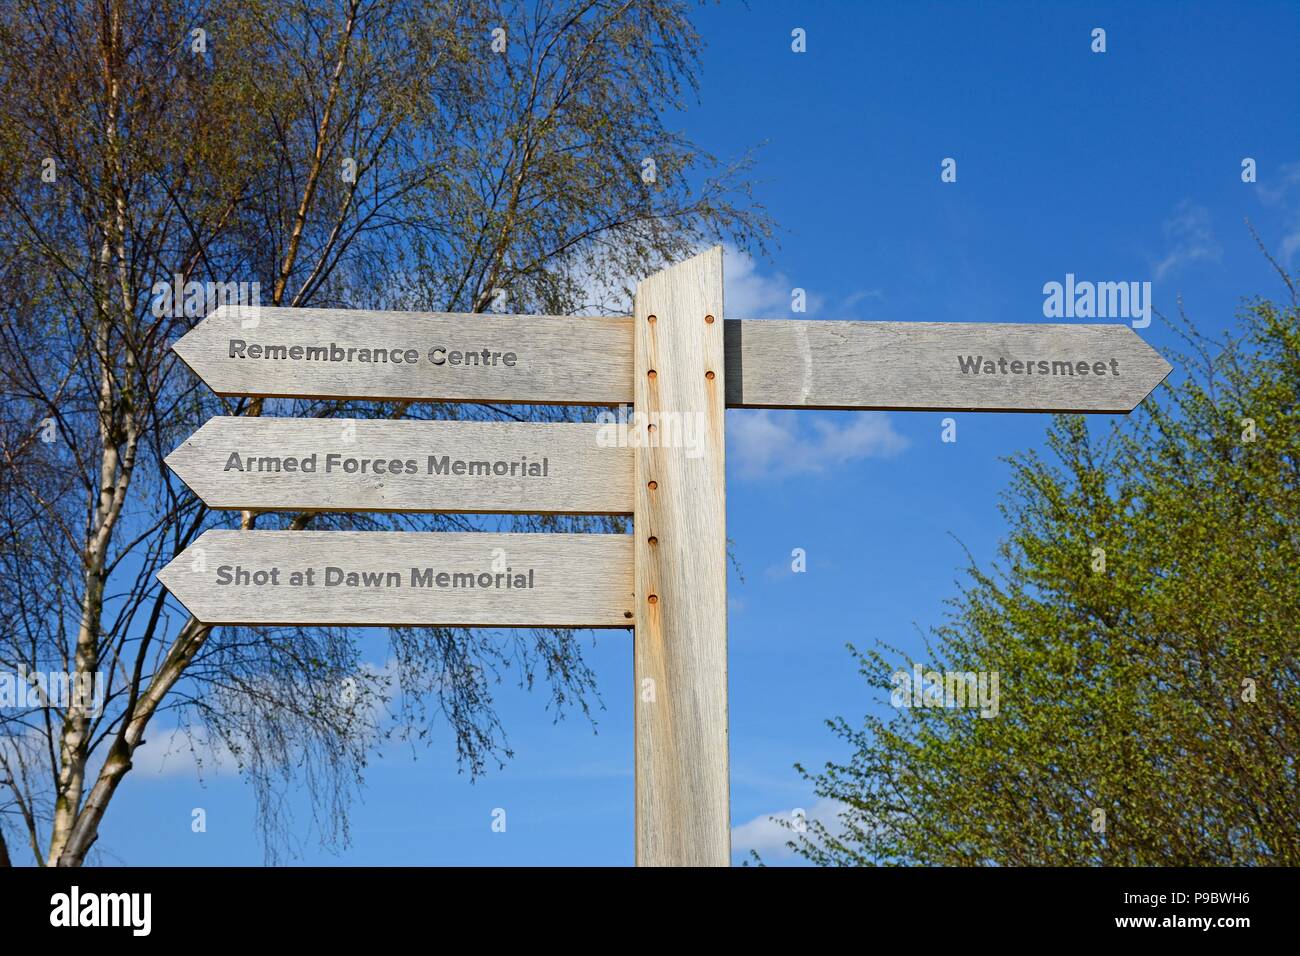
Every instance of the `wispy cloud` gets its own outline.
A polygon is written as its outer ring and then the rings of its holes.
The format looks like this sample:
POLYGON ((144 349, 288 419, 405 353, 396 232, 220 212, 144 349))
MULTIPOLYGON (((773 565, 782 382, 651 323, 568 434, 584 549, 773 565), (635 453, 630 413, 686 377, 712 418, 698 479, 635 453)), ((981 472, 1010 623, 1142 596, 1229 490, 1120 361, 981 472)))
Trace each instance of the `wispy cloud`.
POLYGON ((1258 186, 1260 197, 1267 206, 1281 207, 1283 215, 1283 232, 1278 249, 1279 261, 1287 270, 1295 267, 1297 255, 1300 251, 1300 161, 1282 165, 1276 185, 1268 185, 1262 182, 1258 186))
POLYGON ((132 756, 132 769, 140 774, 141 778, 192 776, 209 777, 238 772, 237 760, 225 744, 211 737, 201 727, 189 732, 177 727, 162 729, 150 732, 146 741, 132 756))
POLYGON ((1292 188, 1300 185, 1300 162, 1293 162, 1280 165, 1276 184, 1266 181, 1258 182, 1258 189, 1261 199, 1268 205, 1279 205, 1285 203, 1288 195, 1292 188))
MULTIPOLYGON (((791 317, 793 290, 801 285, 779 271, 764 273, 752 257, 728 245, 724 247, 724 296, 726 315, 730 318, 791 317)), ((822 297, 806 290, 805 311, 797 317, 811 317, 819 311, 823 302, 822 297)))
POLYGON ((861 306, 869 302, 883 302, 885 298, 883 292, 878 289, 861 289, 850 294, 839 305, 837 315, 842 314, 847 318, 861 306))
MULTIPOLYGON (((829 302, 824 295, 807 287, 807 280, 801 281, 778 269, 769 269, 747 253, 730 244, 724 244, 724 289, 725 313, 728 318, 860 318, 864 307, 873 302, 884 302, 882 290, 871 288, 857 289, 841 301, 829 302), (804 289, 802 313, 792 311, 795 291, 798 287, 804 289)), ((608 256, 598 252, 589 260, 575 258, 569 265, 569 279, 580 291, 578 296, 583 304, 574 314, 587 315, 606 315, 629 314, 632 310, 632 291, 643 276, 631 276, 608 256)), ((515 307, 507 300, 505 312, 515 307)), ((705 252, 710 246, 699 247, 698 252, 705 252)))
POLYGON ((889 458, 902 452, 909 444, 907 439, 894 430, 889 415, 883 412, 857 412, 837 420, 819 417, 810 419, 796 411, 736 410, 729 414, 727 423, 728 455, 742 478, 766 478, 825 473, 835 467, 867 458, 889 458))
POLYGON ((767 863, 794 858, 794 853, 786 846, 797 834, 780 822, 795 823, 800 819, 797 810, 802 810, 802 820, 822 823, 833 833, 839 830, 839 813, 847 806, 838 801, 822 798, 805 808, 790 808, 761 815, 732 828, 732 839, 733 851, 748 854, 751 850, 760 854, 767 863))
POLYGON ((884 293, 878 288, 857 289, 840 301, 831 301, 802 282, 781 271, 764 272, 751 256, 727 244, 724 248, 724 292, 727 318, 827 318, 848 319, 857 318, 867 304, 884 301, 884 293), (795 288, 804 288, 804 312, 792 312, 795 288))
POLYGON ((1300 252, 1300 216, 1297 216, 1296 221, 1292 223, 1289 231, 1284 234, 1280 247, 1280 255, 1282 264, 1288 269, 1294 268, 1297 252, 1300 252))
MULTIPOLYGON (((211 777, 238 773, 238 763, 231 751, 220 741, 210 736, 204 728, 197 727, 189 731, 174 726, 156 728, 150 731, 146 740, 132 755, 132 778, 142 780, 188 776, 211 777)), ((49 762, 45 760, 47 742, 44 734, 34 729, 28 729, 22 734, 0 735, 0 762, 10 766, 24 764, 30 767, 49 762)), ((107 747, 100 747, 87 764, 87 776, 93 780, 98 776, 107 753, 107 747)))
MULTIPOLYGON (((145 743, 133 754, 133 767, 144 778, 173 777, 185 775, 200 777, 237 774, 240 763, 226 743, 201 724, 187 730, 180 727, 160 728, 150 733, 145 743)), ((399 665, 396 657, 389 657, 382 666, 361 661, 354 677, 344 679, 328 693, 336 695, 335 706, 349 709, 355 733, 369 737, 373 744, 380 746, 380 726, 394 718, 394 702, 389 696, 399 686, 398 677, 399 665), (371 686, 377 680, 377 693, 362 693, 361 686, 371 686)), ((281 694, 284 690, 267 681, 263 691, 268 696, 281 694)), ((396 752, 402 745, 394 740, 386 749, 396 752)), ((437 689, 433 686, 424 689, 430 691, 437 689)))
POLYGON ((1208 209, 1189 200, 1183 200, 1176 208, 1173 216, 1164 222, 1163 227, 1167 250, 1164 256, 1153 268, 1156 281, 1163 280, 1166 276, 1192 263, 1205 261, 1220 262, 1222 250, 1215 237, 1208 209))

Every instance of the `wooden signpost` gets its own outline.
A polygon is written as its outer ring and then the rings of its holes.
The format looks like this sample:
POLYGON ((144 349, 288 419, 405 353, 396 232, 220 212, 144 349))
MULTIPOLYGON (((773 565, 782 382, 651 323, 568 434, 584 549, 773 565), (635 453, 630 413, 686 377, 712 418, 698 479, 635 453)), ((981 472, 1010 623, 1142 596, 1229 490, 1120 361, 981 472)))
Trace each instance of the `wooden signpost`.
POLYGON ((636 795, 636 858, 639 865, 728 865, 730 860, 726 620, 725 407, 1129 413, 1166 377, 1171 367, 1128 327, 1030 324, 728 320, 723 316, 722 251, 717 247, 641 282, 631 317, 581 318, 221 307, 172 347, 220 395, 635 406, 634 442, 598 424, 213 418, 166 462, 212 508, 301 511, 632 514, 633 535, 209 530, 158 574, 166 588, 205 624, 632 627, 634 632, 636 795))

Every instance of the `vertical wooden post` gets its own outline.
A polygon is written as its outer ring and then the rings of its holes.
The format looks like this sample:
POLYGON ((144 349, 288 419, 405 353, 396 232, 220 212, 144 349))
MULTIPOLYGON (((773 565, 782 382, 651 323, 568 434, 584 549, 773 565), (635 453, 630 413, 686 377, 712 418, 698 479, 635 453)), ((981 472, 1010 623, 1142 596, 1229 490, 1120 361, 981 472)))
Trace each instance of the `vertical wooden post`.
POLYGON ((727 866, 730 862, 724 420, 725 410, 722 249, 718 246, 648 278, 637 286, 634 310, 634 400, 642 430, 635 454, 637 483, 634 518, 636 603, 634 648, 636 861, 639 866, 727 866))

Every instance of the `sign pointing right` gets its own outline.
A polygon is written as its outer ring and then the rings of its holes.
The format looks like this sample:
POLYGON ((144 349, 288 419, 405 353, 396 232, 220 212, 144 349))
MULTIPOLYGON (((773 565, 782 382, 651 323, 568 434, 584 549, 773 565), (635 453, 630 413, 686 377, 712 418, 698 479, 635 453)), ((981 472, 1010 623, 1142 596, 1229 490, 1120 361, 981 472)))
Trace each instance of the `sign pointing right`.
POLYGON ((1126 325, 807 321, 803 320, 743 320, 726 323, 726 405, 734 407, 1127 413, 1136 407, 1170 372, 1171 366, 1126 325))

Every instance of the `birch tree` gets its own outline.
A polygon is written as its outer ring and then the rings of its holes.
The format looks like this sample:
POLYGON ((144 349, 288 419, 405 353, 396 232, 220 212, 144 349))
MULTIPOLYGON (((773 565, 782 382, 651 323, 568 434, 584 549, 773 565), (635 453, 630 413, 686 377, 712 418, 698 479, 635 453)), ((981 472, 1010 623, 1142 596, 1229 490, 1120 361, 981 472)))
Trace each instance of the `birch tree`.
MULTIPOLYGON (((148 734, 179 731, 199 752, 231 754, 255 793, 269 859, 294 849, 303 829, 286 814, 285 791, 307 791, 321 838, 346 843, 348 802, 375 748, 392 738, 452 734, 461 769, 477 775, 511 756, 491 689, 502 678, 546 686, 554 712, 590 714, 598 696, 575 632, 548 629, 502 635, 446 628, 389 629, 386 668, 365 666, 359 633, 337 628, 209 629, 187 615, 158 585, 153 574, 209 527, 471 529, 483 524, 470 516, 336 516, 210 512, 169 475, 161 459, 212 414, 378 417, 558 418, 582 413, 505 407, 219 399, 207 393, 167 348, 213 304, 167 293, 188 283, 257 283, 262 305, 572 313, 624 304, 630 282, 718 237, 761 252, 770 230, 748 190, 748 157, 722 162, 673 129, 668 119, 694 101, 700 43, 683 2, 587 0, 526 4, 433 0, 221 0, 217 2, 16 0, 0 10, 0 339, 0 669, 21 684, 23 701, 0 707, 0 860, 75 867, 89 860, 103 821, 148 734), (29 674, 104 675, 102 700, 39 691, 29 674)), ((617 519, 518 517, 507 526, 538 530, 617 529, 617 519)))

